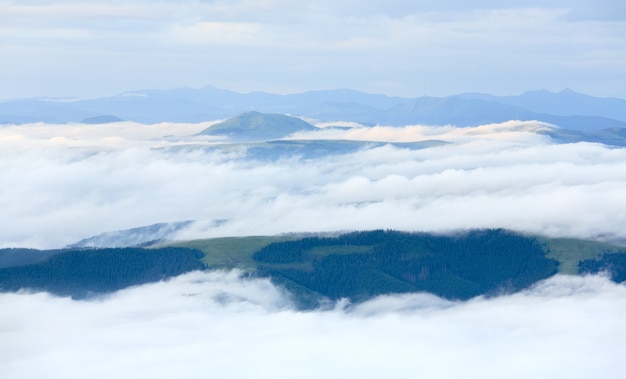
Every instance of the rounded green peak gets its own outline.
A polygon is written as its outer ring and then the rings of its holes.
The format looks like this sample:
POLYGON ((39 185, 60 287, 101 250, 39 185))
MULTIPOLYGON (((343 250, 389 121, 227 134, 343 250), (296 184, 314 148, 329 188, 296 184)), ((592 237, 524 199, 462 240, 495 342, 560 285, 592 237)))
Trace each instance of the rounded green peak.
POLYGON ((214 125, 204 130, 199 134, 208 135, 217 135, 226 136, 240 140, 263 140, 280 139, 296 132, 305 131, 316 130, 316 127, 298 118, 281 114, 268 114, 255 111, 249 111, 236 116, 214 125))

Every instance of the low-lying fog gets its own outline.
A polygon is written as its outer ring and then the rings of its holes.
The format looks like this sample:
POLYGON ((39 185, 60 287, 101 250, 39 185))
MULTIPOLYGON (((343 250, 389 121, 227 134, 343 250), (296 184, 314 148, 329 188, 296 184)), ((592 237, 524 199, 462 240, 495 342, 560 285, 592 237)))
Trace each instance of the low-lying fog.
MULTIPOLYGON (((208 151, 200 147, 215 142, 190 136, 209 124, 184 125, 176 124, 142 125, 123 123, 96 126, 39 124, 0 127, 0 246, 61 247, 94 234, 168 221, 199 220, 179 238, 384 228, 439 231, 461 228, 499 227, 558 236, 624 238, 626 234, 626 150, 588 143, 558 145, 533 131, 546 125, 512 122, 475 128, 430 127, 329 129, 296 137, 395 141, 444 140, 451 144, 415 151, 387 146, 351 154, 304 161, 294 157, 271 163, 243 159, 243 150, 208 151), (162 149, 189 143, 196 147, 162 149)), ((165 282, 128 289, 94 301, 74 301, 41 293, 0 294, 0 376, 8 378, 347 378, 438 378, 442 377, 511 378, 619 378, 623 373, 626 339, 623 317, 626 313, 626 287, 596 276, 580 277, 556 276, 523 293, 490 299, 479 298, 458 304, 423 294, 380 297, 355 307, 341 302, 313 312, 295 312, 288 295, 265 280, 243 279, 238 272, 194 272, 165 282)))
POLYGON ((547 137, 532 132, 548 126, 530 122, 510 122, 471 128, 409 126, 404 128, 385 127, 340 129, 327 128, 293 138, 322 138, 391 141, 443 140, 451 144, 417 151, 386 146, 350 154, 307 160, 288 158, 274 162, 245 160, 242 149, 211 151, 200 148, 216 141, 191 136, 210 124, 160 124, 54 125, 38 124, 0 127, 0 247, 59 248, 95 234, 163 222, 194 220, 199 221, 177 237, 184 238, 383 228, 432 231, 466 228, 499 227, 558 236, 626 238, 626 150, 593 143, 555 144, 547 137), (229 220, 217 227, 213 220, 229 220))
POLYGON ((193 272, 165 282, 128 289, 96 301, 74 301, 42 294, 0 294, 0 373, 6 378, 242 378, 503 378, 622 378, 626 345, 626 330, 622 324, 626 311, 626 287, 612 283, 603 277, 577 277, 557 276, 525 292, 492 299, 477 298, 464 303, 450 302, 425 294, 380 297, 355 307, 340 302, 329 309, 310 312, 294 312, 287 295, 264 280, 242 279, 237 272, 193 272))

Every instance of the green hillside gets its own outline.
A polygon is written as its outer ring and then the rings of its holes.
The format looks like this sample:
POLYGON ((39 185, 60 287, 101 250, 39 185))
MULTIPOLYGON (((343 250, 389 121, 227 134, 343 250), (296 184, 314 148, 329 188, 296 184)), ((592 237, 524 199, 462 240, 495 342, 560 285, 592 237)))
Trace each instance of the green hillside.
MULTIPOLYGON (((615 262, 616 258, 611 256, 603 260, 605 253, 620 253, 625 249, 617 245, 591 240, 523 236, 507 231, 476 231, 460 236, 436 236, 420 233, 385 232, 377 238, 370 238, 375 232, 348 234, 354 237, 306 237, 290 236, 223 238, 200 240, 173 244, 202 250, 206 255, 202 261, 209 266, 217 268, 240 267, 254 270, 258 275, 272 277, 273 281, 295 293, 304 306, 314 306, 321 297, 347 296, 355 300, 361 300, 381 293, 427 291, 444 297, 465 299, 477 294, 516 291, 557 272, 574 275, 583 272, 597 272, 607 267, 604 262, 615 262), (462 254, 464 250, 473 255, 472 260, 462 254), (383 250, 389 260, 379 260, 383 250), (370 240, 365 244, 353 236, 370 240), (427 278, 422 282, 414 278, 427 278)), ((615 268, 614 279, 621 278, 618 266, 612 263, 615 268)))
MULTIPOLYGON (((291 235, 289 236, 264 236, 228 237, 169 243, 162 246, 175 246, 186 247, 201 250, 206 254, 203 260, 208 266, 224 268, 235 267, 251 268, 256 266, 251 254, 265 246, 275 242, 281 242, 287 240, 295 240, 304 237, 300 235, 291 235)), ((604 253, 624 251, 626 247, 599 241, 573 238, 553 238, 528 236, 532 238, 536 238, 546 253, 546 256, 559 262, 558 271, 562 274, 574 275, 578 273, 578 265, 581 260, 600 259, 604 253)))
POLYGON ((591 260, 600 259, 604 253, 613 252, 624 250, 624 247, 604 242, 571 238, 557 238, 537 237, 538 241, 542 244, 547 253, 547 257, 554 259, 560 262, 559 268, 559 272, 563 274, 576 275, 579 271, 578 265, 580 261, 592 259, 591 260))
MULTIPOLYGON (((99 294, 113 292, 130 286, 159 281, 194 270, 199 270, 205 267, 200 260, 203 256, 201 251, 176 247, 168 247, 157 249, 127 248, 79 249, 55 250, 53 255, 49 255, 47 259, 36 263, 16 265, 8 267, 0 268, 0 291, 16 291, 23 289, 38 291, 45 291, 62 296, 70 296, 74 298, 84 298, 99 294)), ((1 256, 7 249, 2 249, 0 253, 1 256)))
POLYGON ((167 247, 172 246, 181 247, 199 250, 205 254, 202 260, 208 267, 229 269, 233 268, 254 269, 256 265, 252 257, 253 253, 272 243, 280 242, 302 238, 293 234, 292 236, 258 236, 236 237, 229 237, 195 240, 191 241, 171 243, 157 246, 158 247, 167 247))
POLYGON ((115 291, 130 286, 161 280, 193 270, 240 268, 258 277, 267 277, 292 292, 298 305, 303 308, 316 307, 322 299, 349 298, 356 303, 381 294, 418 292, 429 292, 445 298, 463 300, 480 295, 490 296, 518 291, 559 272, 567 274, 609 272, 614 281, 626 281, 626 255, 620 246, 587 240, 527 236, 503 229, 487 229, 444 235, 378 230, 342 234, 259 236, 217 238, 171 243, 142 248, 107 248, 73 249, 42 251, 29 249, 0 249, 0 291, 16 291, 22 288, 47 291, 55 294, 80 298, 115 291))
POLYGON ((477 295, 517 291, 556 273, 558 262, 546 257, 544 251, 535 239, 504 230, 478 230, 452 236, 440 236, 423 233, 411 233, 377 230, 378 231, 348 233, 337 237, 311 237, 292 241, 276 242, 256 251, 253 256, 259 274, 294 283, 331 299, 348 298, 358 302, 380 294, 426 291, 450 299, 468 299, 477 295))

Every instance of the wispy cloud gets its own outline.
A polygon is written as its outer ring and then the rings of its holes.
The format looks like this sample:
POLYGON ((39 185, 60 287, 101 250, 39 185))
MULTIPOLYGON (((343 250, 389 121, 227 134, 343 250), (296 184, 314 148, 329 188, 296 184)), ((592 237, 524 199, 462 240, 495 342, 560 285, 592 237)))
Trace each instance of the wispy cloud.
POLYGON ((493 139, 516 141, 523 143, 545 143, 549 141, 546 137, 539 135, 535 132, 554 129, 553 125, 535 121, 510 121, 502 123, 482 125, 470 128, 459 128, 452 125, 442 126, 411 125, 400 128, 381 125, 368 127, 353 123, 341 122, 326 122, 316 125, 324 131, 304 132, 297 133, 289 137, 295 139, 319 139, 323 138, 368 141, 401 142, 413 142, 431 139, 438 139, 455 142, 468 142, 474 139, 486 140, 493 139), (331 126, 343 126, 343 129, 332 128, 331 126))

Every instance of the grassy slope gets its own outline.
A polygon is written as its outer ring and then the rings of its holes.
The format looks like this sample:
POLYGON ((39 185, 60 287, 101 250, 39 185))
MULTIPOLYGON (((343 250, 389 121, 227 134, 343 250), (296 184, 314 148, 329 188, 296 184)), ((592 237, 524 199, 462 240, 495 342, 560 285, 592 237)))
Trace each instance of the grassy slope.
POLYGON ((538 240, 548 251, 547 257, 560 261, 559 272, 563 274, 569 274, 573 275, 578 273, 578 262, 582 260, 591 259, 599 259, 604 252, 616 252, 620 250, 624 251, 626 249, 620 246, 602 242, 590 240, 585 240, 570 238, 555 238, 537 237, 538 240))
POLYGON ((208 266, 212 268, 231 268, 238 267, 246 269, 254 268, 256 265, 251 255, 256 251, 272 243, 303 238, 301 236, 293 235, 287 236, 258 236, 236 237, 226 237, 178 242, 155 246, 155 247, 170 246, 177 246, 201 250, 205 255, 203 262, 208 266))

